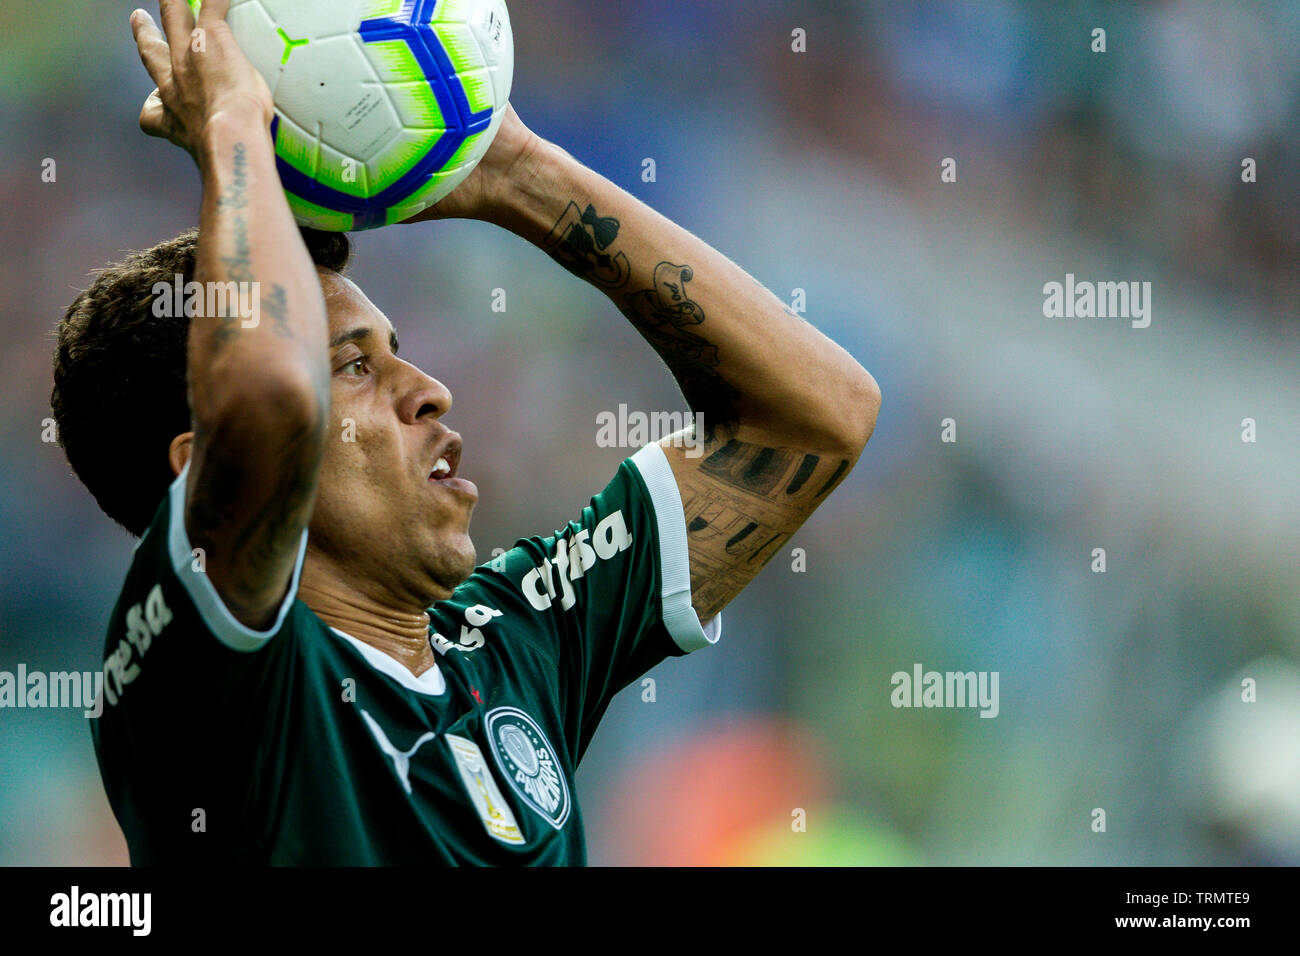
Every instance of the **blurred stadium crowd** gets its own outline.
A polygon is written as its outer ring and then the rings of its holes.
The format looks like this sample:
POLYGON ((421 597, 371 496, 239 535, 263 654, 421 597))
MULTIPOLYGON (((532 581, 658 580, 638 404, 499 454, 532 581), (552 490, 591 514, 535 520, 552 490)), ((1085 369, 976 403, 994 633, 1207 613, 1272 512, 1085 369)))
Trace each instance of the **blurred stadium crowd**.
MULTIPOLYGON (((1297 318, 1300 314, 1300 7, 1288 2, 867 3, 758 0, 531 0, 510 4, 518 55, 513 103, 531 127, 730 255, 786 300, 805 290, 808 319, 850 350, 881 382, 885 409, 860 467, 789 546, 805 549, 806 571, 780 555, 728 612, 720 645, 656 669, 653 702, 634 684, 613 706, 577 778, 595 863, 1300 864, 1300 516, 1297 318), (892 708, 890 674, 914 666, 1001 674, 1000 714, 892 708), (1152 282, 1152 323, 1043 317, 1043 286, 1066 277, 1152 282), (942 159, 956 159, 957 182, 940 183, 942 159), (1241 182, 1245 157, 1257 161, 1257 182, 1241 182), (1106 30, 1106 53, 1091 51, 1095 27, 1106 30), (957 441, 940 441, 941 420, 952 418, 957 441), (1242 442, 1244 418, 1257 422, 1257 442, 1242 442), (1093 572, 1094 548, 1106 549, 1106 573, 1093 572), (1244 678, 1256 682, 1257 702, 1242 702, 1244 678), (792 51, 793 30, 806 30, 806 53, 792 51)), ((138 132, 135 115, 150 87, 130 40, 127 3, 60 0, 46 6, 6 4, 0 14, 1 327, 7 352, 0 438, 0 669, 90 670, 99 666, 104 624, 131 556, 131 539, 108 523, 41 431, 49 410, 51 329, 93 268, 182 230, 197 219, 198 181, 187 156, 138 132), (57 161, 57 181, 41 182, 44 158, 57 161)), ((359 234, 354 277, 399 329, 405 352, 455 393, 450 423, 466 437, 463 469, 483 491, 473 534, 483 558, 521 535, 554 530, 606 482, 626 453, 596 446, 596 413, 617 408, 680 409, 669 375, 609 303, 522 242, 479 223, 444 223, 359 234), (490 310, 495 288, 507 293, 507 312, 490 310)), ((125 862, 79 711, 0 710, 0 864, 125 862)))

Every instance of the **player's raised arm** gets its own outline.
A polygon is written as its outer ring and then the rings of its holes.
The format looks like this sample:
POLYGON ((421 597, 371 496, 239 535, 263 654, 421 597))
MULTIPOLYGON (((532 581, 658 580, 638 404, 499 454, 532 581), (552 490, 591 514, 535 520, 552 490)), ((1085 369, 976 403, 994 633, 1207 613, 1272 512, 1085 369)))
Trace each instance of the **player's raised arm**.
MULTIPOLYGON (((163 34, 143 10, 133 12, 131 23, 142 60, 158 88, 147 100, 139 120, 145 132, 172 140, 194 155, 202 176, 202 205, 195 274, 205 306, 219 305, 192 318, 188 342, 188 381, 194 428, 188 480, 186 524, 192 545, 205 550, 207 573, 231 613, 248 627, 265 626, 286 591, 313 502, 329 406, 326 314, 319 279, 281 190, 269 130, 273 109, 269 90, 235 43, 225 19, 230 0, 206 0, 196 23, 185 0, 160 0, 163 34)), ((183 439, 172 446, 173 462, 184 460, 183 439)))
POLYGON ((712 617, 740 591, 846 475, 872 434, 881 398, 875 379, 844 350, 799 317, 729 259, 557 148, 531 134, 511 111, 475 176, 422 218, 470 216, 496 222, 538 245, 571 271, 604 291, 667 363, 694 412, 704 413, 706 437, 703 455, 691 458, 669 440, 662 443, 680 487, 687 521, 693 603, 702 621, 712 617))

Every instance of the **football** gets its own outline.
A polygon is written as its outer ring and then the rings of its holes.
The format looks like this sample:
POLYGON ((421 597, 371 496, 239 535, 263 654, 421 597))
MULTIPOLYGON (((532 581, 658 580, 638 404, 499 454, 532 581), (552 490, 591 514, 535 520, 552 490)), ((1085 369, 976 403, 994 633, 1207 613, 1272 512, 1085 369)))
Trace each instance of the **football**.
MULTIPOLYGON (((276 113, 272 126, 278 169, 295 219, 302 225, 333 232, 367 229, 405 220, 446 196, 469 174, 488 149, 505 114, 513 74, 513 39, 504 0, 232 0, 227 18, 238 44, 271 89, 276 113)), ((197 16, 201 0, 189 0, 197 16)))

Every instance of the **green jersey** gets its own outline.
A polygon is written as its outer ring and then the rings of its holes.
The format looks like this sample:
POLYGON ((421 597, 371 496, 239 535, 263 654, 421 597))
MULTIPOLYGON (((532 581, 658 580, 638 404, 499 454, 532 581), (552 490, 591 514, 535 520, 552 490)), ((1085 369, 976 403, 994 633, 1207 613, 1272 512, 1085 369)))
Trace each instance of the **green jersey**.
POLYGON ((107 633, 102 716, 91 725, 102 777, 135 864, 214 861, 265 864, 583 864, 585 844, 573 773, 613 695, 660 661, 714 643, 721 627, 717 618, 703 628, 691 606, 686 531, 680 495, 663 450, 652 443, 628 459, 577 520, 549 537, 530 537, 476 570, 448 599, 429 608, 437 665, 418 677, 379 650, 328 626, 296 597, 306 533, 287 595, 271 628, 258 633, 229 615, 190 544, 184 524, 185 473, 176 480, 138 547, 107 633))

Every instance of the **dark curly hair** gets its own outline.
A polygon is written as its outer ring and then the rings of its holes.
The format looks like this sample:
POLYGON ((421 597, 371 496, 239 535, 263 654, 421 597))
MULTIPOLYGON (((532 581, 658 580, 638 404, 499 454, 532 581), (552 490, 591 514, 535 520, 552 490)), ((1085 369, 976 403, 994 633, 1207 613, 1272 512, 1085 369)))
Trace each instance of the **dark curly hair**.
MULTIPOLYGON (((174 437, 192 428, 187 389, 187 342, 189 321, 185 316, 155 317, 153 286, 160 282, 170 285, 178 273, 188 282, 193 276, 199 231, 195 228, 99 270, 89 288, 77 296, 58 325, 53 362, 54 387, 50 398, 59 441, 71 466, 105 513, 133 534, 142 536, 173 478, 167 451, 174 437)), ((348 235, 302 228, 301 233, 314 263, 341 273, 352 255, 348 235)))

